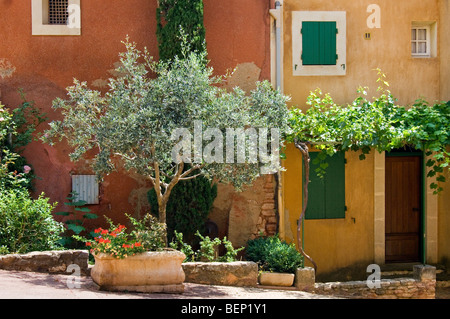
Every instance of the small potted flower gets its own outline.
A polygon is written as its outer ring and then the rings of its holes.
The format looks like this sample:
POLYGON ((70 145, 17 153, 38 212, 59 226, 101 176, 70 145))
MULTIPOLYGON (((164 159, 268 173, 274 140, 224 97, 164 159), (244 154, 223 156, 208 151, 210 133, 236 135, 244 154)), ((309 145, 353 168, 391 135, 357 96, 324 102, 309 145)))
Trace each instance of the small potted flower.
POLYGON ((185 290, 183 284, 185 277, 181 264, 186 257, 182 252, 172 249, 165 248, 164 238, 165 230, 165 225, 160 223, 152 216, 148 214, 140 222, 128 215, 127 216, 135 227, 131 232, 127 232, 127 228, 123 225, 114 225, 110 219, 106 218, 110 225, 109 229, 96 228, 94 239, 89 239, 79 236, 73 236, 78 240, 83 241, 90 250, 95 259, 95 264, 91 272, 92 279, 102 290, 119 291, 153 292, 172 293, 181 293, 185 290))

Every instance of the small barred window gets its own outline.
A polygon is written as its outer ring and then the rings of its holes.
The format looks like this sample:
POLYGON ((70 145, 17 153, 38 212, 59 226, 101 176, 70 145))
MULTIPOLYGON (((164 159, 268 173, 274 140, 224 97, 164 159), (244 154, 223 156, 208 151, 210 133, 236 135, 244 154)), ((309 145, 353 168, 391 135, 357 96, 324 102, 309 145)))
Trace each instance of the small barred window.
POLYGON ((68 0, 49 0, 49 24, 56 25, 66 25, 67 23, 69 14, 68 13, 68 0))
POLYGON ((32 26, 32 35, 41 36, 77 36, 81 35, 81 0, 31 0, 32 26))

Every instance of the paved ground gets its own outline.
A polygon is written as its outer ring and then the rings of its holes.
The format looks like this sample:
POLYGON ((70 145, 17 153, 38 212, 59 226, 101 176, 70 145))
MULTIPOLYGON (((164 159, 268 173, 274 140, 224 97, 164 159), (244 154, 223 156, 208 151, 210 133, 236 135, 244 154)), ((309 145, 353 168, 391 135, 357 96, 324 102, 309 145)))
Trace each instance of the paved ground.
POLYGON ((298 291, 265 289, 245 287, 236 287, 214 286, 185 283, 185 292, 182 294, 159 294, 137 293, 118 293, 99 291, 96 286, 92 281, 90 277, 80 277, 79 288, 68 288, 76 283, 71 280, 75 277, 64 275, 51 275, 42 273, 11 271, 0 270, 0 299, 204 299, 317 299, 331 299, 332 297, 324 296, 298 291))
MULTIPOLYGON (((201 285, 189 283, 185 283, 185 292, 181 294, 119 293, 100 291, 90 277, 79 277, 79 288, 68 288, 76 284, 72 279, 76 277, 65 275, 51 275, 43 273, 0 270, 0 299, 336 299, 332 297, 292 290, 280 290, 256 288, 244 287, 233 287, 201 285)), ((436 288, 436 299, 450 299, 450 287, 436 288)))

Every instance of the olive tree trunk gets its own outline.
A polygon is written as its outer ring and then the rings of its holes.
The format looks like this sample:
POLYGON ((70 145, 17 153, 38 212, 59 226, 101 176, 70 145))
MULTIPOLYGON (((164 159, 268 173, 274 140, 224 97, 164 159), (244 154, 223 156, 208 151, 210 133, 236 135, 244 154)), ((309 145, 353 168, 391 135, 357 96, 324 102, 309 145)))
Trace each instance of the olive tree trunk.
POLYGON ((312 263, 316 273, 317 271, 317 265, 313 259, 308 255, 307 255, 303 249, 302 236, 302 227, 304 219, 307 206, 308 198, 309 173, 310 169, 310 158, 307 143, 303 142, 295 141, 294 144, 300 151, 302 155, 303 162, 305 169, 305 180, 303 192, 302 211, 299 220, 297 224, 297 239, 298 247, 302 255, 312 263))

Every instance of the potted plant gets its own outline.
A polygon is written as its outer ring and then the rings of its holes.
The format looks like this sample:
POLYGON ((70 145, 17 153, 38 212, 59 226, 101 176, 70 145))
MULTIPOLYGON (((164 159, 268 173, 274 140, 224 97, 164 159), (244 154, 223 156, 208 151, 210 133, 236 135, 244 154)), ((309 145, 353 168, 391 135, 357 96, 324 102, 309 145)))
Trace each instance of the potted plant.
POLYGON ((260 271, 259 282, 261 285, 280 286, 292 286, 295 278, 295 273, 298 268, 303 267, 303 257, 297 250, 294 245, 281 240, 276 234, 275 236, 265 237, 259 237, 248 241, 247 243, 246 258, 257 263, 260 271))
POLYGON ((172 293, 181 293, 185 290, 183 284, 185 277, 181 264, 186 257, 182 252, 173 249, 165 248, 165 224, 159 223, 153 215, 147 214, 142 220, 138 220, 126 214, 135 228, 130 232, 126 232, 127 228, 123 225, 115 225, 109 218, 105 217, 110 225, 109 229, 97 228, 93 240, 78 236, 73 237, 86 243, 95 259, 95 264, 91 272, 92 279, 102 290, 119 291, 153 292, 172 293))

